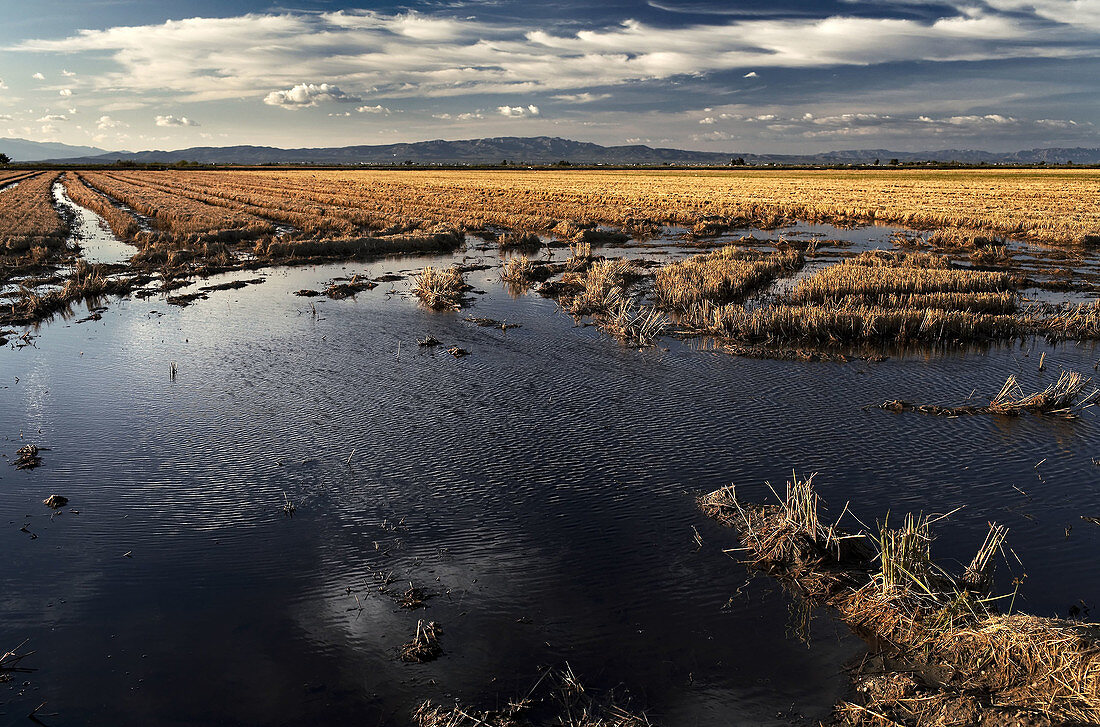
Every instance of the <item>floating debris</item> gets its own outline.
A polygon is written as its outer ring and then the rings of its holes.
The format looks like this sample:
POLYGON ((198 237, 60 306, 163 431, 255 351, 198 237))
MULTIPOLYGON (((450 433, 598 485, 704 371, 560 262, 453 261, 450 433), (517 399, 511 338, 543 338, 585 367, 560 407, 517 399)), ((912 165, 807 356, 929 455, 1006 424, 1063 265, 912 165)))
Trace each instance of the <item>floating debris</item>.
POLYGON ((368 279, 362 279, 356 274, 348 283, 340 283, 334 282, 323 292, 330 298, 336 300, 348 298, 353 296, 362 291, 372 289, 377 287, 379 284, 368 279))
POLYGON ((938 416, 958 416, 988 414, 1016 416, 1026 412, 1035 414, 1074 418, 1083 410, 1094 405, 1094 401, 1100 394, 1100 390, 1095 389, 1085 396, 1084 391, 1092 380, 1076 372, 1063 371, 1058 380, 1042 391, 1025 395, 1015 376, 1009 376, 1001 390, 987 406, 968 406, 946 407, 929 404, 919 404, 902 400, 891 400, 880 404, 878 408, 894 412, 911 411, 938 416))
POLYGON ((53 509, 58 509, 65 506, 69 502, 69 498, 56 494, 52 494, 43 501, 43 504, 53 509))
POLYGON ((300 289, 302 290, 295 291, 294 295, 302 297, 316 297, 322 295, 320 291, 309 289, 300 289))
POLYGON ((416 587, 410 582, 409 588, 399 595, 396 600, 399 607, 410 610, 421 608, 427 606, 426 601, 432 596, 426 591, 416 587))
POLYGON ((39 452, 44 450, 33 444, 27 444, 17 450, 17 458, 14 465, 20 470, 34 469, 42 464, 42 459, 39 452))
POLYGON ((438 637, 442 630, 433 622, 425 622, 419 619, 416 632, 413 640, 401 646, 400 651, 400 657, 403 662, 422 663, 434 660, 444 653, 440 646, 438 637))
POLYGON ((26 672, 31 670, 19 667, 19 663, 24 659, 34 654, 34 651, 19 653, 19 651, 29 640, 25 640, 11 650, 0 654, 0 682, 10 681, 12 672, 26 672))
POLYGON ((465 349, 456 346, 448 349, 446 351, 458 359, 465 356, 470 355, 471 352, 465 349))
POLYGON ((480 327, 495 327, 505 331, 509 329, 521 327, 521 324, 508 323, 489 318, 471 316, 464 319, 465 321, 473 323, 480 327))
POLYGON ((438 339, 431 335, 429 335, 424 338, 417 340, 418 345, 422 347, 433 347, 441 344, 442 342, 438 339))
POLYGON ((597 696, 589 692, 566 663, 564 669, 545 670, 527 695, 520 699, 510 700, 504 708, 486 711, 456 704, 449 708, 435 705, 429 701, 423 702, 413 715, 413 723, 418 727, 529 727, 533 724, 559 725, 563 727, 652 727, 645 714, 635 714, 626 710, 612 692, 597 696), (531 721, 529 713, 537 703, 540 715, 545 711, 545 720, 531 721))

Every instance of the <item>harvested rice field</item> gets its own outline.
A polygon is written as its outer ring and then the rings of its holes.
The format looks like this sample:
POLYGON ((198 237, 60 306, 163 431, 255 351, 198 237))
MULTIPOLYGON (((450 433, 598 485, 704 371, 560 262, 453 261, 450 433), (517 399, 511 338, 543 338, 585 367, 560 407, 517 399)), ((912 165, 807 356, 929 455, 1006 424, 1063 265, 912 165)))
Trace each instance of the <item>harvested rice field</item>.
POLYGON ((72 724, 683 725, 1044 725, 1100 722, 1100 649, 1093 610, 1100 601, 1100 435, 1095 404, 1100 398, 1100 215, 1095 204, 1100 174, 1083 170, 815 172, 68 170, 0 174, 0 490, 5 554, 0 570, 0 724, 72 724))

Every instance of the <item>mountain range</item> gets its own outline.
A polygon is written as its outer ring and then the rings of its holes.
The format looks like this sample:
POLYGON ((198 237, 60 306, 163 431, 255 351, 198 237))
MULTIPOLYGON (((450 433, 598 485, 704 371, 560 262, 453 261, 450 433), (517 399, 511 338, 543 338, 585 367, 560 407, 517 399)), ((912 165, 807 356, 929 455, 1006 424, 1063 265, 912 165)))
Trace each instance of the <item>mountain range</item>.
POLYGON ((77 164, 112 164, 118 161, 138 163, 172 163, 187 161, 208 164, 319 164, 323 165, 434 164, 553 164, 561 162, 582 165, 728 165, 735 159, 753 165, 776 164, 863 164, 926 161, 1001 164, 1067 163, 1100 164, 1100 148, 1045 148, 1003 153, 964 149, 954 149, 906 152, 878 149, 849 150, 790 155, 697 151, 639 145, 607 146, 553 137, 499 137, 453 141, 439 140, 383 145, 285 149, 263 146, 195 147, 171 151, 109 152, 102 149, 0 138, 0 151, 18 162, 46 161, 77 164))

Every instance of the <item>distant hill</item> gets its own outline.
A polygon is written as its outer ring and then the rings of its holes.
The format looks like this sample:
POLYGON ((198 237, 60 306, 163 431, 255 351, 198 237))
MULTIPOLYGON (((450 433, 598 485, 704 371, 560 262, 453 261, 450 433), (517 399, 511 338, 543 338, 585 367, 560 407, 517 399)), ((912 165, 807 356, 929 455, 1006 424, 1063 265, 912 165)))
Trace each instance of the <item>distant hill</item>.
POLYGON ((710 152, 651 147, 643 145, 607 146, 553 137, 496 137, 454 141, 438 140, 386 145, 285 149, 263 146, 199 147, 170 151, 121 152, 72 155, 59 161, 84 164, 109 164, 118 161, 141 163, 169 163, 188 161, 209 164, 327 164, 340 165, 373 164, 499 164, 505 160, 512 164, 553 164, 564 161, 574 164, 651 165, 729 165, 733 159, 742 159, 749 164, 870 164, 876 161, 884 165, 895 159, 903 163, 927 161, 973 163, 1059 163, 1100 164, 1100 149, 1036 149, 1007 153, 955 149, 912 152, 901 152, 882 149, 836 151, 801 155, 765 155, 740 152, 710 152))
POLYGON ((86 156, 101 155, 107 153, 104 149, 86 146, 78 146, 49 142, 36 142, 18 138, 0 138, 0 153, 4 153, 16 162, 26 162, 39 161, 86 156))

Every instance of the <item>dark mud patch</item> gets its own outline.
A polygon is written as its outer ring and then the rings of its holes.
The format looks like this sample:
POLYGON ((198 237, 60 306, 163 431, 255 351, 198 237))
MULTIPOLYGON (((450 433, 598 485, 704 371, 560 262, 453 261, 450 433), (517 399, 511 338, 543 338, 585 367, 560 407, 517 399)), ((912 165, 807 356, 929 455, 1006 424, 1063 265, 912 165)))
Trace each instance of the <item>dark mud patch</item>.
POLYGON ((181 307, 186 307, 198 300, 203 300, 208 299, 208 294, 201 292, 166 297, 166 302, 170 305, 181 307))
POLYGON ((253 285, 265 283, 266 279, 261 277, 247 280, 238 280, 212 285, 204 286, 199 290, 207 292, 229 290, 238 290, 253 285))

